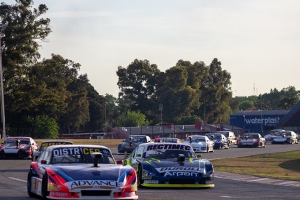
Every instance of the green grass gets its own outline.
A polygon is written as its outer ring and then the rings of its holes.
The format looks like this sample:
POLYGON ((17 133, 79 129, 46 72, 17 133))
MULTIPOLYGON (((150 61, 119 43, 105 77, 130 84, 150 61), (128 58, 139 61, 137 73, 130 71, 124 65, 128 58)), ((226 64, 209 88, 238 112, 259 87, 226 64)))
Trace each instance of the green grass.
POLYGON ((252 175, 260 177, 266 177, 280 179, 295 180, 300 181, 300 151, 292 151, 290 152, 258 155, 256 156, 251 156, 235 158, 229 158, 214 160, 212 162, 215 170, 220 171, 242 174, 252 175))

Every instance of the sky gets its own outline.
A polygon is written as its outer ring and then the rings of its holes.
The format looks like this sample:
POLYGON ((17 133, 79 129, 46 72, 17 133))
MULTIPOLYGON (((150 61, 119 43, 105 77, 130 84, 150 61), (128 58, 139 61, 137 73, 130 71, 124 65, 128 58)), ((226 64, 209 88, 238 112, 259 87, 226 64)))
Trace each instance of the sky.
MULTIPOLYGON (((40 43, 42 47, 39 51, 43 58, 51 58, 51 54, 58 54, 65 58, 81 64, 79 74, 87 74, 89 80, 100 95, 108 94, 118 97, 119 89, 117 85, 118 79, 116 72, 119 66, 126 67, 136 59, 141 60, 147 60, 152 64, 156 64, 159 70, 164 72, 177 64, 180 59, 194 63, 201 60, 208 66, 215 57, 221 62, 221 68, 231 74, 231 90, 234 96, 248 96, 268 93, 275 88, 279 90, 292 86, 300 91, 300 25, 300 1, 296 0, 168 0, 66 0, 56 1, 34 0, 33 8, 45 3, 49 10, 42 17, 51 19, 50 26, 52 30, 46 42, 40 43)), ((14 0, 1 0, 7 4, 15 4, 14 0)))

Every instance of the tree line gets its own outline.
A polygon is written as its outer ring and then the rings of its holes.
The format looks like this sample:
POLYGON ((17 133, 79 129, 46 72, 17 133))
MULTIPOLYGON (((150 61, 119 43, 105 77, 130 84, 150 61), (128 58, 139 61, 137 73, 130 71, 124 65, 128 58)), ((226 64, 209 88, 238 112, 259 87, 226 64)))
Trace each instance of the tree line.
POLYGON ((208 65, 201 61, 193 62, 180 60, 172 67, 163 72, 159 70, 157 65, 147 60, 136 59, 126 67, 118 66, 116 73, 118 80, 116 84, 120 90, 119 96, 115 97, 109 94, 100 95, 90 83, 87 74, 79 74, 81 65, 60 55, 53 53, 49 59, 41 58, 39 51, 42 41, 46 41, 47 37, 51 32, 50 25, 50 19, 41 17, 49 10, 44 3, 33 9, 33 0, 16 0, 16 4, 10 5, 1 2, 0 11, 1 24, 9 24, 5 30, 5 35, 2 39, 2 59, 3 71, 6 126, 7 133, 11 135, 25 135, 37 138, 57 138, 62 133, 108 131, 112 127, 153 125, 161 123, 176 124, 192 124, 197 120, 201 120, 207 123, 229 122, 230 115, 238 110, 257 109, 290 109, 299 99, 299 92, 294 87, 290 86, 279 91, 275 88, 268 93, 259 96, 239 97, 232 97, 230 73, 222 69, 220 61, 216 58, 208 65), (158 109, 160 104, 163 109, 158 109))

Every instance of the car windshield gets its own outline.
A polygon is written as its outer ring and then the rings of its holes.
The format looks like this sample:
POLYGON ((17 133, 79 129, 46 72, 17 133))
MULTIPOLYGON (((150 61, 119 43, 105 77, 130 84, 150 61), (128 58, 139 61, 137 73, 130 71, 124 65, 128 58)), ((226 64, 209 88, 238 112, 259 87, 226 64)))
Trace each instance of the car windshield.
POLYGON ((218 140, 222 139, 221 135, 217 135, 217 134, 213 136, 214 139, 218 139, 218 140))
POLYGON ((291 136, 291 132, 285 132, 286 137, 287 136, 291 136))
POLYGON ((227 132, 223 132, 225 133, 221 133, 226 137, 229 137, 229 133, 227 132))
POLYGON ((16 145, 16 141, 5 141, 4 144, 6 146, 15 146, 16 145))
POLYGON ((260 137, 256 134, 245 134, 244 137, 253 138, 258 138, 260 137))
POLYGON ((20 144, 29 145, 30 145, 30 141, 25 140, 21 140, 20 143, 20 144))
POLYGON ((163 159, 178 158, 180 154, 184 155, 186 159, 187 158, 195 158, 195 154, 189 151, 181 150, 168 150, 164 151, 162 150, 158 150, 154 152, 149 153, 149 155, 148 152, 146 152, 144 157, 147 158, 163 159))
MULTIPOLYGON (((6 142, 4 144, 8 146, 15 146, 16 144, 16 140, 12 141, 12 140, 8 141, 4 141, 6 142)), ((29 145, 30 143, 30 141, 25 140, 21 140, 19 144, 25 145, 29 145)))
POLYGON ((177 143, 177 139, 175 138, 161 138, 162 143, 163 142, 166 142, 177 143))
MULTIPOLYGON (((194 137, 196 138, 191 138, 191 142, 205 142, 205 138, 203 137, 194 137)), ((189 137, 187 140, 188 141, 190 141, 189 137)))
POLYGON ((40 146, 39 151, 43 151, 49 146, 57 145, 61 145, 74 144, 71 142, 67 142, 61 141, 63 142, 54 141, 56 142, 43 142, 40 146))
POLYGON ((52 164, 61 163, 94 163, 94 159, 93 158, 92 153, 102 153, 103 158, 99 158, 98 163, 105 164, 114 164, 115 162, 111 154, 107 149, 101 148, 80 147, 69 147, 63 148, 64 147, 61 148, 53 149, 52 154, 52 158, 51 162, 52 164))
POLYGON ((146 143, 147 142, 146 137, 132 136, 126 139, 127 142, 139 142, 146 143))

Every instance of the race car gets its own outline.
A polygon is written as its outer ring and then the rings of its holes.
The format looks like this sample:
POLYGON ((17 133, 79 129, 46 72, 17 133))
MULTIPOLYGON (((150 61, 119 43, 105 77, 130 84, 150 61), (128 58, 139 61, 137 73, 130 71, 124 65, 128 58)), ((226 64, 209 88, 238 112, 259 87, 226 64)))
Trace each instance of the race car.
POLYGON ((185 143, 190 144, 195 152, 214 152, 214 141, 211 141, 207 136, 201 135, 191 135, 190 137, 189 135, 183 143, 185 143))
POLYGON ((214 142, 214 147, 212 148, 217 149, 229 149, 230 142, 227 138, 226 136, 221 133, 207 133, 206 136, 208 136, 210 140, 214 142))
POLYGON ((164 143, 167 142, 176 143, 180 143, 180 139, 176 138, 161 137, 160 138, 156 138, 155 141, 156 142, 160 142, 164 143))
POLYGON ((14 157, 19 158, 32 158, 32 153, 38 149, 38 144, 30 137, 7 137, 4 141, 4 142, 0 147, 0 158, 14 157))
POLYGON ((285 131, 281 132, 276 136, 272 138, 271 143, 274 144, 280 144, 278 143, 284 144, 282 143, 291 144, 296 144, 300 143, 298 141, 298 135, 293 131, 285 131))
POLYGON ((130 135, 127 139, 122 142, 124 143, 118 144, 118 154, 124 154, 125 152, 127 153, 131 153, 134 148, 143 143, 147 143, 152 142, 151 138, 149 136, 143 135, 130 135))
POLYGON ((136 171, 130 166, 125 166, 116 162, 111 153, 110 149, 104 146, 96 145, 54 145, 46 148, 36 161, 31 162, 30 169, 28 173, 27 184, 27 192, 30 197, 39 196, 50 199, 139 199, 136 193, 137 189, 137 182, 136 171))
POLYGON ((46 140, 48 141, 43 141, 37 150, 33 152, 32 161, 37 159, 42 152, 49 146, 56 145, 61 145, 72 144, 74 143, 70 141, 60 140, 46 140))
POLYGON ((175 188, 210 188, 214 187, 213 181, 214 177, 214 169, 212 163, 208 160, 197 157, 191 146, 189 144, 179 143, 146 143, 140 145, 126 158, 125 163, 126 165, 130 165, 136 169, 138 176, 138 186, 141 187, 175 188))
POLYGON ((239 139, 237 145, 237 147, 266 147, 266 141, 264 137, 263 137, 258 133, 246 133, 241 137, 239 139))

